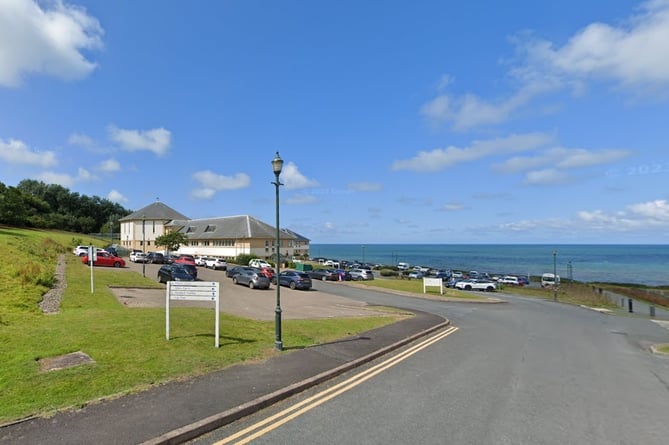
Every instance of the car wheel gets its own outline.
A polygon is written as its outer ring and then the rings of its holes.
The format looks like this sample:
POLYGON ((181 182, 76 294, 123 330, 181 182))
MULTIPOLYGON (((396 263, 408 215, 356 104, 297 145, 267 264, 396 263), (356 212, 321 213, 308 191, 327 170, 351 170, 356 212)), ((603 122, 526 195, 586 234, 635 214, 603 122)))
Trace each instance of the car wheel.
POLYGON ((248 287, 251 289, 254 289, 255 287, 252 281, 249 281, 248 287))
POLYGON ((115 269, 116 268, 122 267, 121 266, 120 262, 115 262, 114 265, 115 269))
POLYGON ((322 281, 327 281, 328 277, 327 279, 327 276, 323 276, 322 279, 322 281))
POLYGON ((473 289, 472 288, 470 285, 466 285, 468 286, 465 286, 465 290, 469 291, 473 289))
POLYGON ((237 278, 238 277, 234 276, 232 277, 232 281, 235 285, 236 284, 238 283, 237 278))
POLYGON ((296 286, 295 282, 291 282, 289 286, 291 289, 295 289, 296 287, 296 286))

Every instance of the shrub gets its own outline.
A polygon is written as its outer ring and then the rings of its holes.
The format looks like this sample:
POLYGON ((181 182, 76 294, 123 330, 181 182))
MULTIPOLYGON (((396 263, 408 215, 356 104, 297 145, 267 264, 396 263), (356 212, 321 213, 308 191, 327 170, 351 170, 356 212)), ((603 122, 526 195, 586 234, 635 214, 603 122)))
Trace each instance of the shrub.
POLYGON ((242 265, 246 266, 252 259, 257 258, 259 258, 255 255, 247 254, 241 254, 237 256, 235 260, 235 264, 242 265))
POLYGON ((386 277, 395 277, 399 275, 399 273, 397 270, 389 269, 381 269, 380 271, 380 275, 386 277))

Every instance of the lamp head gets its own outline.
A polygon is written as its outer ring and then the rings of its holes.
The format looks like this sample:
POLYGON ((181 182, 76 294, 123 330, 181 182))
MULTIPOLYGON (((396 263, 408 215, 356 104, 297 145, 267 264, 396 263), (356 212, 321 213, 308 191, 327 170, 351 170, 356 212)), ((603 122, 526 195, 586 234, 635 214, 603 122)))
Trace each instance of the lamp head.
POLYGON ((275 158, 272 161, 272 168, 275 175, 277 176, 281 173, 283 164, 284 161, 280 158, 279 153, 277 150, 275 158))

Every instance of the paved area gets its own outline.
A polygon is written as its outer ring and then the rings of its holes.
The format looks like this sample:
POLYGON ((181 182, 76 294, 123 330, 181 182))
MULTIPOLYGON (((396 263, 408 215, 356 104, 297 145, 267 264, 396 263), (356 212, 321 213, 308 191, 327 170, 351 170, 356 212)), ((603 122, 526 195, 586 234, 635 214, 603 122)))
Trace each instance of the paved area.
MULTIPOLYGON (((164 444, 179 443, 234 420, 374 359, 427 334, 446 327, 450 323, 437 315, 417 312, 414 317, 352 337, 327 344, 292 351, 288 350, 264 362, 233 366, 205 376, 185 381, 179 381, 155 387, 143 392, 108 400, 98 401, 80 409, 64 411, 49 418, 33 418, 0 428, 0 443, 40 445, 38 444, 164 444)), ((367 315, 374 310, 351 300, 316 291, 304 292, 281 288, 282 305, 286 307, 285 313, 297 318, 367 315)), ((222 310, 253 318, 267 319, 266 311, 273 317, 275 291, 251 290, 231 284, 222 271, 206 271, 201 278, 220 277, 222 301, 228 305, 222 310)), ((118 298, 124 305, 164 304, 164 292, 131 292, 120 290, 118 298), (145 298, 155 299, 161 303, 151 303, 145 298)), ((148 264, 145 270, 151 270, 154 277, 157 266, 148 264)), ((130 265, 133 269, 142 265, 130 265)))

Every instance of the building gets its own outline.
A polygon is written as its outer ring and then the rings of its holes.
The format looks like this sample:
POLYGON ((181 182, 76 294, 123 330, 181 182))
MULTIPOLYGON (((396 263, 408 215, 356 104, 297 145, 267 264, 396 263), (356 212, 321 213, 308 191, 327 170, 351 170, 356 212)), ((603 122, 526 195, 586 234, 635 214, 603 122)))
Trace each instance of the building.
MULTIPOLYGON (((183 232, 189 239, 188 245, 181 246, 178 252, 198 256, 210 256, 228 258, 234 258, 241 254, 248 254, 267 259, 276 257, 276 228, 248 215, 198 219, 191 219, 160 202, 156 202, 120 219, 121 243, 123 247, 148 251, 155 250, 161 251, 165 249, 155 245, 155 238, 173 231, 183 232)), ((284 258, 305 258, 309 256, 309 239, 287 229, 280 229, 280 255, 284 258)))

